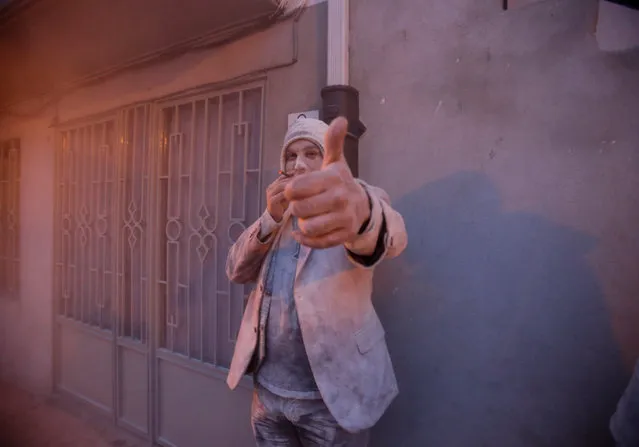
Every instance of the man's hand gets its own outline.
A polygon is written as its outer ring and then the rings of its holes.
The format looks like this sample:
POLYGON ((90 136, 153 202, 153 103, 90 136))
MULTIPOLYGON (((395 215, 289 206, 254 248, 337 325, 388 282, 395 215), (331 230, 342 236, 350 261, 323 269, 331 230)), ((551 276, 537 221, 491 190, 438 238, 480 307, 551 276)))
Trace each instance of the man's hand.
POLYGON ((285 196, 290 204, 292 214, 298 218, 299 231, 294 232, 295 239, 302 244, 314 248, 327 248, 343 244, 354 239, 363 223, 369 218, 371 212, 367 195, 363 188, 354 178, 343 156, 343 150, 348 122, 344 117, 338 117, 330 125, 325 138, 325 151, 321 170, 295 178, 284 188, 285 196))
POLYGON ((267 210, 276 223, 281 221, 285 212, 288 207, 289 203, 285 196, 284 191, 286 186, 289 182, 290 178, 282 175, 267 187, 266 194, 267 210))

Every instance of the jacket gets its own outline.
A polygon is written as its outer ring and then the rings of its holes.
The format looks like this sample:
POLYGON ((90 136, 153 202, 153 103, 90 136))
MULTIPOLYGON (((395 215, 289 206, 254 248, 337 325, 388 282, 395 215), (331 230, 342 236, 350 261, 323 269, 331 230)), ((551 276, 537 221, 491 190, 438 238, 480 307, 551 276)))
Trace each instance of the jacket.
MULTIPOLYGON (((372 427, 383 414, 399 391, 385 339, 385 332, 371 301, 374 269, 382 260, 398 256, 407 245, 407 236, 403 219, 399 213, 392 208, 387 193, 358 179, 371 199, 373 221, 382 226, 383 247, 372 262, 365 262, 342 245, 322 250, 301 246, 294 285, 294 297, 305 347, 314 377, 323 400, 340 426, 349 431, 354 432, 372 427)), ((278 242, 278 235, 265 244, 259 241, 260 219, 246 229, 230 249, 227 260, 226 271, 230 280, 239 283, 257 282, 257 286, 250 295, 244 313, 227 379, 228 386, 234 390, 244 374, 249 373, 257 343, 260 311, 271 253, 270 247, 278 242)), ((285 214, 284 219, 288 219, 291 215, 285 214)))

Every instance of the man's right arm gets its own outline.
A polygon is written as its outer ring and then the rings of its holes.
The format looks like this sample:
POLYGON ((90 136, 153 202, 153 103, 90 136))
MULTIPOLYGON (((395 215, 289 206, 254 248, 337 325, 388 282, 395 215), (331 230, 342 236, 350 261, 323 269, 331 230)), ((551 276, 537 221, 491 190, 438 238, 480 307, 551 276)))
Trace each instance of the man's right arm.
POLYGON ((227 277, 233 282, 242 284, 255 281, 257 280, 263 262, 273 242, 275 235, 281 224, 274 221, 274 220, 266 210, 260 218, 244 231, 230 249, 227 259, 226 268, 227 277))

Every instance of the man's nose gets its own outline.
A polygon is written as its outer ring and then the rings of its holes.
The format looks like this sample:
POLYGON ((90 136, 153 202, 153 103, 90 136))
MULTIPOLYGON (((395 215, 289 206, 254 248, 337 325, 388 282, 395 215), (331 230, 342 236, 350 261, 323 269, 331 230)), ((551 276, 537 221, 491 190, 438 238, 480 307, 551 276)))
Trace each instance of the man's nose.
POLYGON ((306 172, 308 168, 304 160, 300 157, 299 156, 296 160, 295 166, 294 168, 296 173, 302 173, 306 172))

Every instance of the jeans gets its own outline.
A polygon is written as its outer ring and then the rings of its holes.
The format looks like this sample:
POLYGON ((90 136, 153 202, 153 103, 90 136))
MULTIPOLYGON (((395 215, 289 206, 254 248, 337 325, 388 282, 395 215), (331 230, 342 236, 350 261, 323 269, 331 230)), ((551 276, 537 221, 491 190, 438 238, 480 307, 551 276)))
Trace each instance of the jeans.
POLYGON ((284 446, 289 447, 366 447, 368 443, 369 432, 350 433, 340 427, 324 403, 321 399, 305 400, 283 398, 272 393, 257 384, 253 396, 251 412, 251 421, 257 446, 264 447, 284 446))

